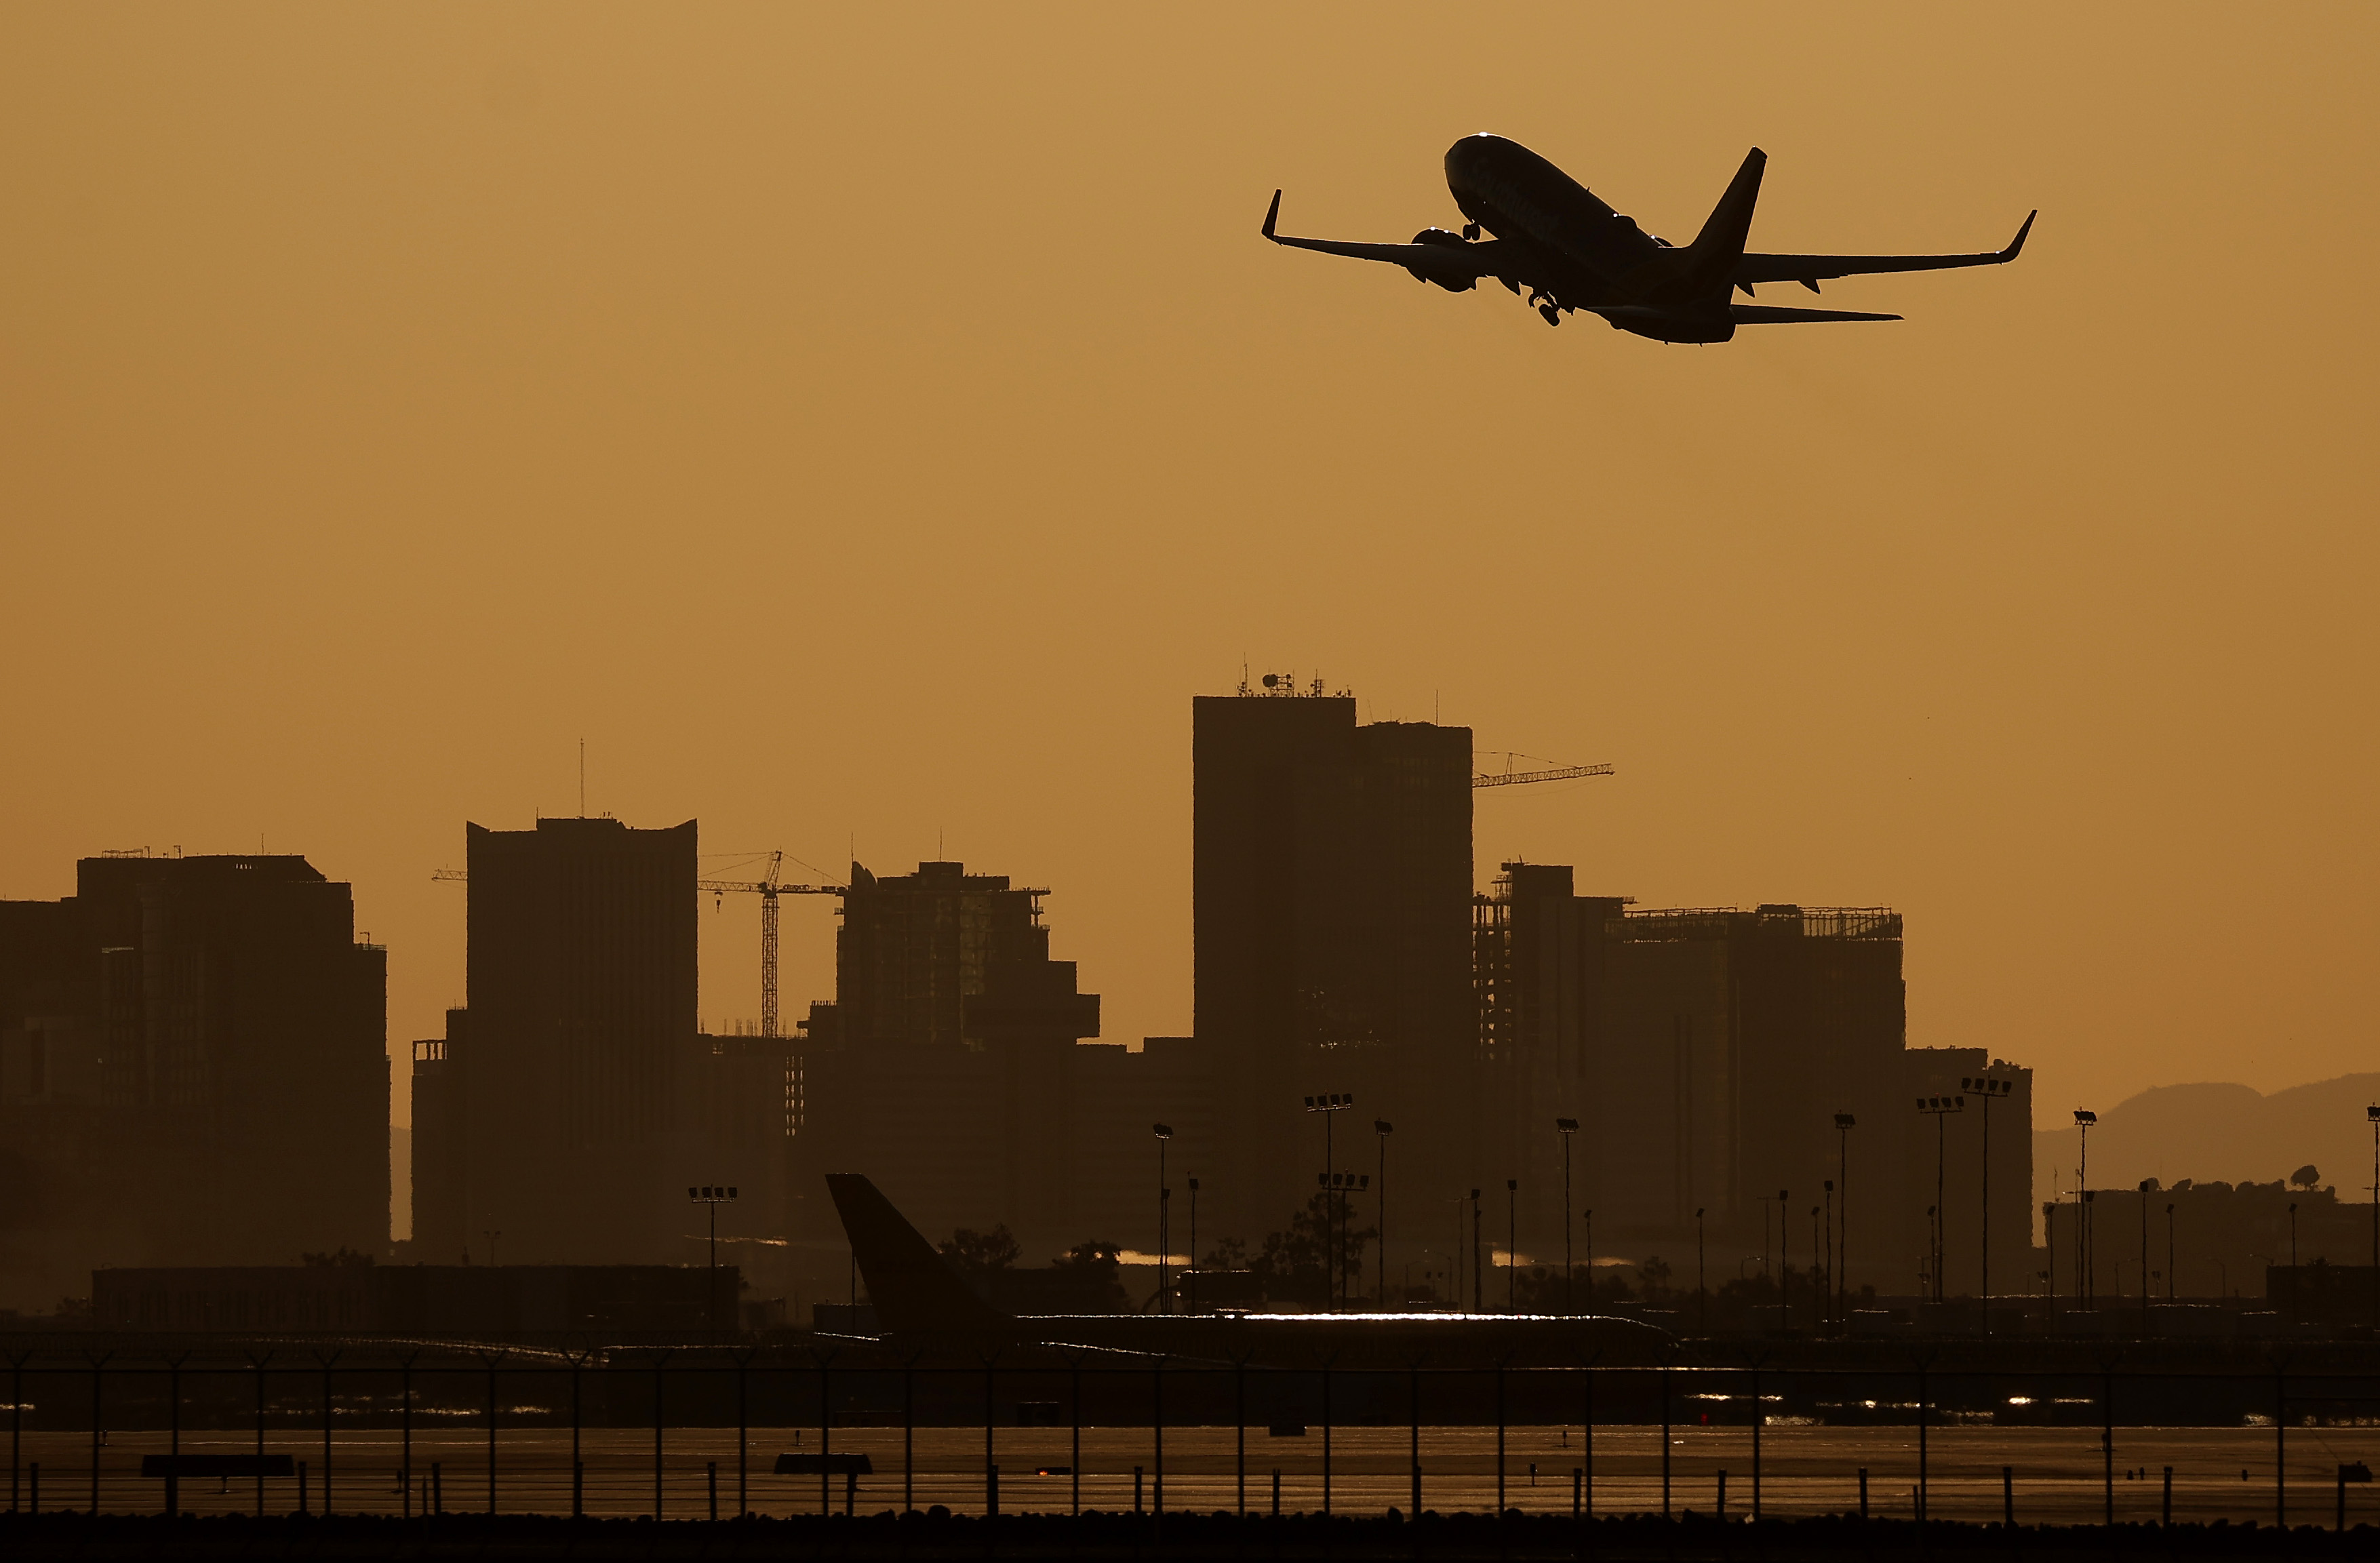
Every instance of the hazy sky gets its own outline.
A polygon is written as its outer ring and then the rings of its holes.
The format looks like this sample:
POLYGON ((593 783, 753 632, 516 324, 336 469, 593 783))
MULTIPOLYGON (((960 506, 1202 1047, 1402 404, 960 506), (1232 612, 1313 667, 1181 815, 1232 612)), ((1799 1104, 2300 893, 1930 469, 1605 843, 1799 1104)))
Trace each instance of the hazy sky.
MULTIPOLYGON (((1478 857, 1575 862, 1582 889, 1662 904, 1892 904, 1907 915, 1912 1041, 1989 1047, 2041 1069, 2045 1110, 2196 1078, 2277 1087, 2372 1065, 2374 909, 2374 491, 2378 13, 2369 6, 1194 7, 16 5, 0 12, 0 896, 66 894, 76 855, 113 847, 299 851, 357 889, 360 925, 391 947, 393 1043, 434 1034, 462 975, 462 828, 575 811, 582 736, 589 806, 648 826, 699 818, 706 852, 783 848, 827 871, 944 854, 1050 888, 1055 953, 1079 960, 1115 1039, 1190 1028, 1188 700, 1271 667, 1323 675, 1378 716, 1470 723, 1482 748, 1620 765, 1617 779, 1481 795, 1478 857), (2004 270, 1828 284, 1828 305, 1906 312, 1904 324, 1754 328, 1726 347, 1660 346, 1574 317, 1554 331, 1499 288, 1451 297, 1390 269, 1273 248, 1255 230, 1277 185, 1285 231, 1391 240, 1456 220, 1440 160, 1456 137, 1492 128, 1544 152, 1656 233, 1689 238, 1749 145, 1771 154, 1756 248, 1981 249, 2043 210, 2023 260, 2004 270)), ((757 1013, 756 908, 704 909, 704 1018, 757 1013)), ((789 1006, 831 991, 831 902, 787 911, 789 1006)))

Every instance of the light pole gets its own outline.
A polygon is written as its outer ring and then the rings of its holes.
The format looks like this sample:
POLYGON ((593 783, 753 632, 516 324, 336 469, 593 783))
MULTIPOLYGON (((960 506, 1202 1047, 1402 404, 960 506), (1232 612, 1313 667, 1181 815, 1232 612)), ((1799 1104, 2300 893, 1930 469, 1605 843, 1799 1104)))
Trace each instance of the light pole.
POLYGON ((1157 1294, 1161 1311, 1172 1312, 1172 1301, 1168 1295, 1168 1271, 1170 1254, 1170 1190, 1166 1181, 1166 1159, 1168 1146, 1173 1133, 1170 1125, 1156 1121, 1151 1127, 1160 1153, 1158 1244, 1159 1271, 1157 1294))
POLYGON ((2168 1216, 2168 1264, 2167 1269, 2167 1277, 2168 1283, 2168 1300, 2173 1302, 2178 1296, 2178 1281, 2175 1242, 2175 1218, 2176 1205, 2169 1201, 2165 1207, 2168 1216))
POLYGON ((1385 1286, 1386 1232, 1386 1182, 1385 1161, 1388 1138, 1393 1131, 1393 1124, 1387 1120, 1376 1120, 1374 1126, 1378 1145, 1378 1180, 1381 1185, 1376 1208, 1376 1221, 1379 1230, 1379 1254, 1378 1262, 1378 1304, 1385 1308, 1387 1302, 1385 1286))
POLYGON ((1848 1133, 1856 1126, 1855 1116, 1846 1111, 1838 1111, 1833 1116, 1839 1137, 1839 1179, 1842 1197, 1839 1214, 1840 1234, 1837 1252, 1839 1271, 1836 1282, 1838 1317, 1847 1317, 1849 1201, 1847 1147, 1848 1133))
POLYGON ((1571 1196, 1572 1193, 1572 1140, 1578 1128, 1577 1119, 1558 1117, 1554 1122, 1563 1148, 1563 1190, 1565 1278, 1565 1313, 1575 1315, 1573 1255, 1572 1246, 1571 1196))
POLYGON ((2008 1096, 2013 1089, 2012 1080, 1988 1074, 1962 1080, 1962 1088, 1981 1096, 1983 1118, 1981 1164, 1981 1262, 1979 1295, 1981 1300, 1983 1333, 1991 1333, 1989 1271, 1990 1246, 1989 1230, 1990 1108, 1995 1097, 2008 1096))
POLYGON ((1821 1208, 1817 1204, 1811 1206, 1810 1215, 1813 1224, 1812 1332, 1814 1337, 1819 1334, 1822 1328, 1821 1312, 1825 1294, 1820 1278, 1817 1256, 1821 1244, 1821 1208))
POLYGON ((1778 1327, 1781 1329, 1790 1327, 1790 1266, 1789 1191, 1780 1188, 1778 1194, 1778 1238, 1779 1258, 1778 1280, 1779 1318, 1778 1327))
POLYGON ((1918 1097, 1918 1111, 1935 1116, 1937 1126, 1937 1199, 1934 1211, 1932 1264, 1934 1300, 1937 1304, 1944 1301, 1944 1270, 1946 1216, 1943 1206, 1947 1157, 1947 1115, 1963 1110, 1964 1095, 1918 1097))
POLYGON ((2367 1116, 2374 1129, 2374 1162, 2373 1252, 2374 1284, 2374 1327, 2376 1333, 2380 1333, 2380 1103, 2367 1106, 2367 1116))
POLYGON ((1837 1260, 1834 1206, 1835 1180, 1826 1180, 1823 1184, 1825 1194, 1825 1245, 1826 1249, 1824 1293, 1827 1302, 1821 1313, 1821 1327, 1832 1317, 1834 1294, 1836 1290, 1837 1260))
POLYGON ((1471 1189, 1471 1312, 1483 1315, 1488 1309, 1483 1284, 1480 1280, 1480 1192, 1471 1189))
POLYGON ((1508 1179, 1508 1253, 1507 1261, 1508 1281, 1508 1315, 1517 1314, 1516 1296, 1517 1257, 1517 1179, 1508 1179))
MULTIPOLYGON (((2293 1272, 2298 1268, 2298 1203, 2292 1202, 2288 1205, 2290 1240, 2290 1266, 2293 1272)), ((2291 1284, 2295 1285, 2294 1274, 2291 1284)))
MULTIPOLYGON (((1304 1097, 1305 1111, 1323 1114, 1326 1136, 1326 1161, 1323 1182, 1327 1192, 1334 1157, 1333 1129, 1336 1113, 1353 1109, 1355 1100, 1353 1093, 1328 1093, 1304 1097)), ((1326 1289, 1329 1311, 1337 1311, 1342 1256, 1337 1250, 1336 1229, 1339 1206, 1335 1197, 1326 1193, 1326 1289)))
POLYGON ((716 1210, 721 1204, 734 1202, 737 1196, 736 1188, 730 1186, 688 1186, 689 1200, 706 1206, 709 1221, 709 1255, 710 1329, 714 1341, 718 1334, 719 1292, 716 1251, 716 1210))
POLYGON ((1189 1261, 1184 1275, 1184 1281, 1190 1294, 1187 1300, 1189 1311, 1195 1312, 1196 1308, 1196 1281, 1199 1263, 1196 1240, 1196 1212, 1199 1180, 1194 1176, 1186 1179, 1190 1196, 1190 1223, 1189 1261))
MULTIPOLYGON (((1326 1199, 1341 1212, 1340 1226, 1343 1247, 1343 1235, 1353 1228, 1348 1201, 1354 1192, 1368 1190, 1372 1175, 1349 1172, 1318 1173, 1318 1186, 1326 1191, 1326 1199)), ((1343 1252, 1340 1257, 1342 1281, 1353 1279, 1346 1275, 1343 1252)))
POLYGON ((2149 1334, 2151 1278, 2149 1271, 2149 1196, 2158 1186, 2157 1179, 2143 1179, 2137 1187, 2140 1196, 2141 1281, 2143 1289, 2142 1335, 2144 1339, 2149 1334))
POLYGON ((2095 1307, 2095 1280, 2091 1238, 2089 1230, 2091 1210, 2087 1179, 2087 1156, 2088 1130, 2097 1122, 2095 1112, 2088 1109, 2074 1109, 2073 1118, 2081 1135, 2080 1154, 2078 1169, 2076 1236, 2078 1299, 2086 1311, 2095 1307))
POLYGON ((1464 1265, 1463 1221, 1463 1197, 1457 1195, 1451 1201, 1455 1207, 1455 1235, 1451 1253, 1452 1266, 1451 1303, 1458 1311, 1462 1310, 1463 1269, 1464 1265))
POLYGON ((1594 1290, 1595 1249, 1593 1235, 1593 1209, 1589 1207, 1581 1212, 1584 1220, 1589 1286, 1589 1306, 1591 1311, 1595 1304, 1594 1290))
POLYGON ((1705 1219, 1706 1211, 1705 1207, 1697 1207, 1695 1214, 1697 1225, 1697 1276, 1698 1331, 1707 1337, 1706 1250, 1705 1219))

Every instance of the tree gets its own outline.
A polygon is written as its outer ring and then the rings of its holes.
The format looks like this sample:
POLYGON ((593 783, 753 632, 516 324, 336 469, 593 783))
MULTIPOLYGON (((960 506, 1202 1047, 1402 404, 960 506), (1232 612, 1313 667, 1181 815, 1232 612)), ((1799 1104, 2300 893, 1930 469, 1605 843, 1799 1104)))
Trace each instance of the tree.
POLYGON ((962 1270, 973 1275, 1012 1268, 1020 1254, 1019 1244, 1003 1223, 985 1233, 963 1228, 954 1230, 953 1237, 940 1245, 940 1252, 956 1263, 962 1270))
POLYGON ((1269 1294, 1316 1301, 1329 1298, 1332 1278, 1328 1263, 1336 1242, 1340 1275, 1353 1279, 1361 1278, 1366 1247, 1379 1235, 1377 1228, 1355 1229, 1350 1221, 1345 1230, 1333 1231, 1340 1225, 1331 1193, 1325 1191, 1314 1194, 1304 1209, 1293 1215, 1287 1230, 1268 1233, 1258 1254, 1246 1266, 1264 1280, 1269 1294))

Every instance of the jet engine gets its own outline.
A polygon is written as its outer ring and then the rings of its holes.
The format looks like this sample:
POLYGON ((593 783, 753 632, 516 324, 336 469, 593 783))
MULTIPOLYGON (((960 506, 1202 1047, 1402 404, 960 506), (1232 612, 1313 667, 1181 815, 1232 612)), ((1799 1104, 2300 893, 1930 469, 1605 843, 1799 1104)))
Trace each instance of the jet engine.
MULTIPOLYGON (((1475 275, 1466 273, 1459 276, 1439 275, 1416 266, 1407 268, 1416 280, 1432 283, 1451 292, 1470 291, 1475 289, 1477 279, 1475 275)), ((1431 245, 1462 248, 1467 242, 1463 235, 1431 226, 1415 235, 1412 242, 1416 245, 1431 245)))

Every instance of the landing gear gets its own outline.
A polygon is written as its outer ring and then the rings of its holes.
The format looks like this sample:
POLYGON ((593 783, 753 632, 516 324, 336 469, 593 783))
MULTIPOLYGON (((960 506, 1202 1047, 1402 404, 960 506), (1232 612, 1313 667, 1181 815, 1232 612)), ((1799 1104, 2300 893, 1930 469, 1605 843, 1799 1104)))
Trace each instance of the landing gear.
POLYGON ((1549 326, 1558 326, 1560 319, 1559 311, 1551 303, 1539 305, 1538 311, 1549 326))
POLYGON ((1474 222, 1465 224, 1462 229, 1462 236, 1465 241, 1475 241, 1479 239, 1481 233, 1480 224, 1474 222))
POLYGON ((1558 302, 1548 294, 1540 289, 1531 291, 1527 300, 1552 327, 1560 324, 1560 309, 1558 302))

